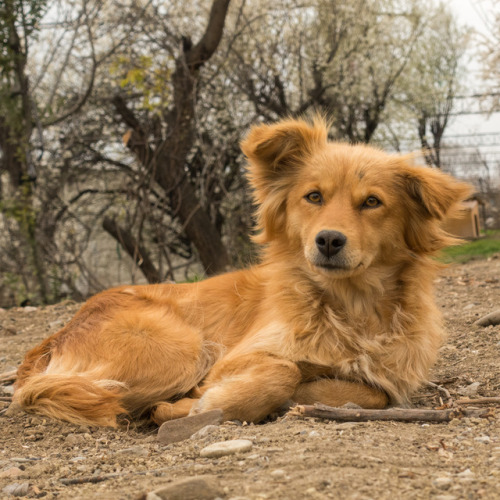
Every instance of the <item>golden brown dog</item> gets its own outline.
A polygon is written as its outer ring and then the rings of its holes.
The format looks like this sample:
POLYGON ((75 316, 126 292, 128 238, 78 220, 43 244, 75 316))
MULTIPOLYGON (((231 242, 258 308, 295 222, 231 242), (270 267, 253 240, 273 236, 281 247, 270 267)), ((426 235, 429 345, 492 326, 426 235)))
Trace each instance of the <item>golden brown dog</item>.
POLYGON ((326 124, 318 118, 311 124, 296 119, 254 127, 241 145, 249 161, 249 177, 258 207, 258 241, 264 245, 262 263, 249 269, 223 275, 193 284, 118 287, 92 297, 66 327, 29 352, 19 370, 14 402, 22 408, 73 422, 115 426, 117 415, 151 416, 156 423, 216 408, 222 409, 225 418, 257 422, 289 400, 301 403, 322 402, 336 407, 350 401, 367 408, 382 408, 390 401, 402 404, 425 379, 444 337, 433 295, 432 286, 437 266, 429 256, 452 241, 440 228, 439 221, 469 194, 469 187, 436 170, 409 165, 409 158, 392 156, 371 147, 328 142, 326 124))

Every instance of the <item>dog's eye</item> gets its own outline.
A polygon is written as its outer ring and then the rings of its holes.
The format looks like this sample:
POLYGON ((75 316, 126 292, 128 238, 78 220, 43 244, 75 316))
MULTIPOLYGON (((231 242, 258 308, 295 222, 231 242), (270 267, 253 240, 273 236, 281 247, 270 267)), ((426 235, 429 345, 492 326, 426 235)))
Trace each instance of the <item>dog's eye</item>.
POLYGON ((364 202, 362 206, 364 208, 375 208, 381 205, 381 201, 377 198, 374 196, 369 196, 364 202))
POLYGON ((323 201, 322 196, 320 192, 315 191, 306 195, 305 198, 307 201, 313 204, 321 204, 323 201))

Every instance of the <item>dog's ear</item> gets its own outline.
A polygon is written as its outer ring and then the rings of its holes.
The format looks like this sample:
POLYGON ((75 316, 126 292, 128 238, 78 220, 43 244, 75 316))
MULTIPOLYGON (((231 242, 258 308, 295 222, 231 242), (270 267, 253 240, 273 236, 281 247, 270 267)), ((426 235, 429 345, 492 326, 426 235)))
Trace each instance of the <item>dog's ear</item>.
POLYGON ((408 214, 405 237, 409 248, 418 253, 431 253, 451 244, 456 244, 457 240, 446 233, 441 226, 444 219, 459 213, 461 209, 460 203, 469 197, 472 193, 472 187, 434 168, 405 165, 400 171, 397 177, 401 188, 406 195, 408 214))
POLYGON ((270 241, 285 225, 285 213, 286 191, 294 181, 294 174, 301 168, 308 157, 319 147, 326 144, 328 125, 322 118, 318 117, 310 124, 302 120, 287 119, 275 124, 254 126, 241 144, 241 149, 248 159, 248 178, 254 190, 254 198, 258 206, 258 228, 262 232, 254 239, 262 243, 270 241))
POLYGON ((297 168, 305 158, 313 152, 318 146, 327 143, 327 124, 320 118, 316 118, 312 124, 300 120, 288 119, 275 124, 254 126, 241 144, 241 149, 248 159, 250 164, 249 169, 251 179, 267 182, 272 182, 284 175, 290 174, 290 170, 297 168))

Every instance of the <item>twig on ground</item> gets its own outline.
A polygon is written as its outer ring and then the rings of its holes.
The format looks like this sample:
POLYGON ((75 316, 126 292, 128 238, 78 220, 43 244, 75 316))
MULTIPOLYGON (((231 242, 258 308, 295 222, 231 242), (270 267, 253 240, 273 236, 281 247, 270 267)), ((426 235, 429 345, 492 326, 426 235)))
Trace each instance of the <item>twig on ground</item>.
POLYGON ((292 408, 289 413, 291 415, 312 417, 343 421, 363 422, 376 420, 381 421, 389 421, 412 422, 424 421, 429 422, 448 422, 455 418, 466 417, 476 417, 486 418, 495 417, 493 409, 482 409, 470 410, 459 408, 440 410, 392 408, 381 410, 358 409, 342 408, 335 408, 320 404, 313 405, 299 405, 292 408))
POLYGON ((448 390, 442 386, 433 382, 429 381, 427 383, 428 387, 429 386, 435 389, 436 389, 443 394, 448 400, 448 401, 452 399, 452 398, 448 390))
POLYGON ((8 396, 0 396, 0 402, 4 402, 8 403, 12 402, 12 397, 8 396))
POLYGON ((457 405, 500 405, 500 397, 482 397, 474 399, 469 398, 459 399, 454 402, 457 405))
POLYGON ((97 476, 85 476, 77 478, 61 478, 60 482, 65 485, 72 485, 88 483, 98 483, 110 479, 132 475, 145 475, 149 474, 154 475, 160 475, 167 472, 171 471, 177 467, 173 466, 165 468, 140 471, 131 471, 119 473, 115 473, 105 474, 97 476))

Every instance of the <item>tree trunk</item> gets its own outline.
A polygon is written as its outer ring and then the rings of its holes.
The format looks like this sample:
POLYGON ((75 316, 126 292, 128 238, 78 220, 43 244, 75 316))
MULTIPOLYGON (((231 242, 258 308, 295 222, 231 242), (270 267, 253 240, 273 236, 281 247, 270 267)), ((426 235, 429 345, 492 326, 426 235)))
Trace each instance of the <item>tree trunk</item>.
POLYGON ((186 169, 187 158, 195 138, 195 111, 200 68, 207 62, 216 50, 222 36, 229 0, 214 0, 205 32, 199 42, 194 46, 189 38, 183 38, 183 48, 176 61, 176 69, 172 78, 174 92, 173 105, 165 119, 168 131, 165 139, 154 151, 148 143, 148 139, 143 127, 121 97, 117 96, 112 100, 117 111, 133 132, 126 144, 136 154, 143 165, 152 171, 155 179, 169 197, 174 216, 178 217, 187 236, 196 249, 207 274, 214 274, 226 271, 230 264, 230 260, 220 235, 200 201, 186 169))

